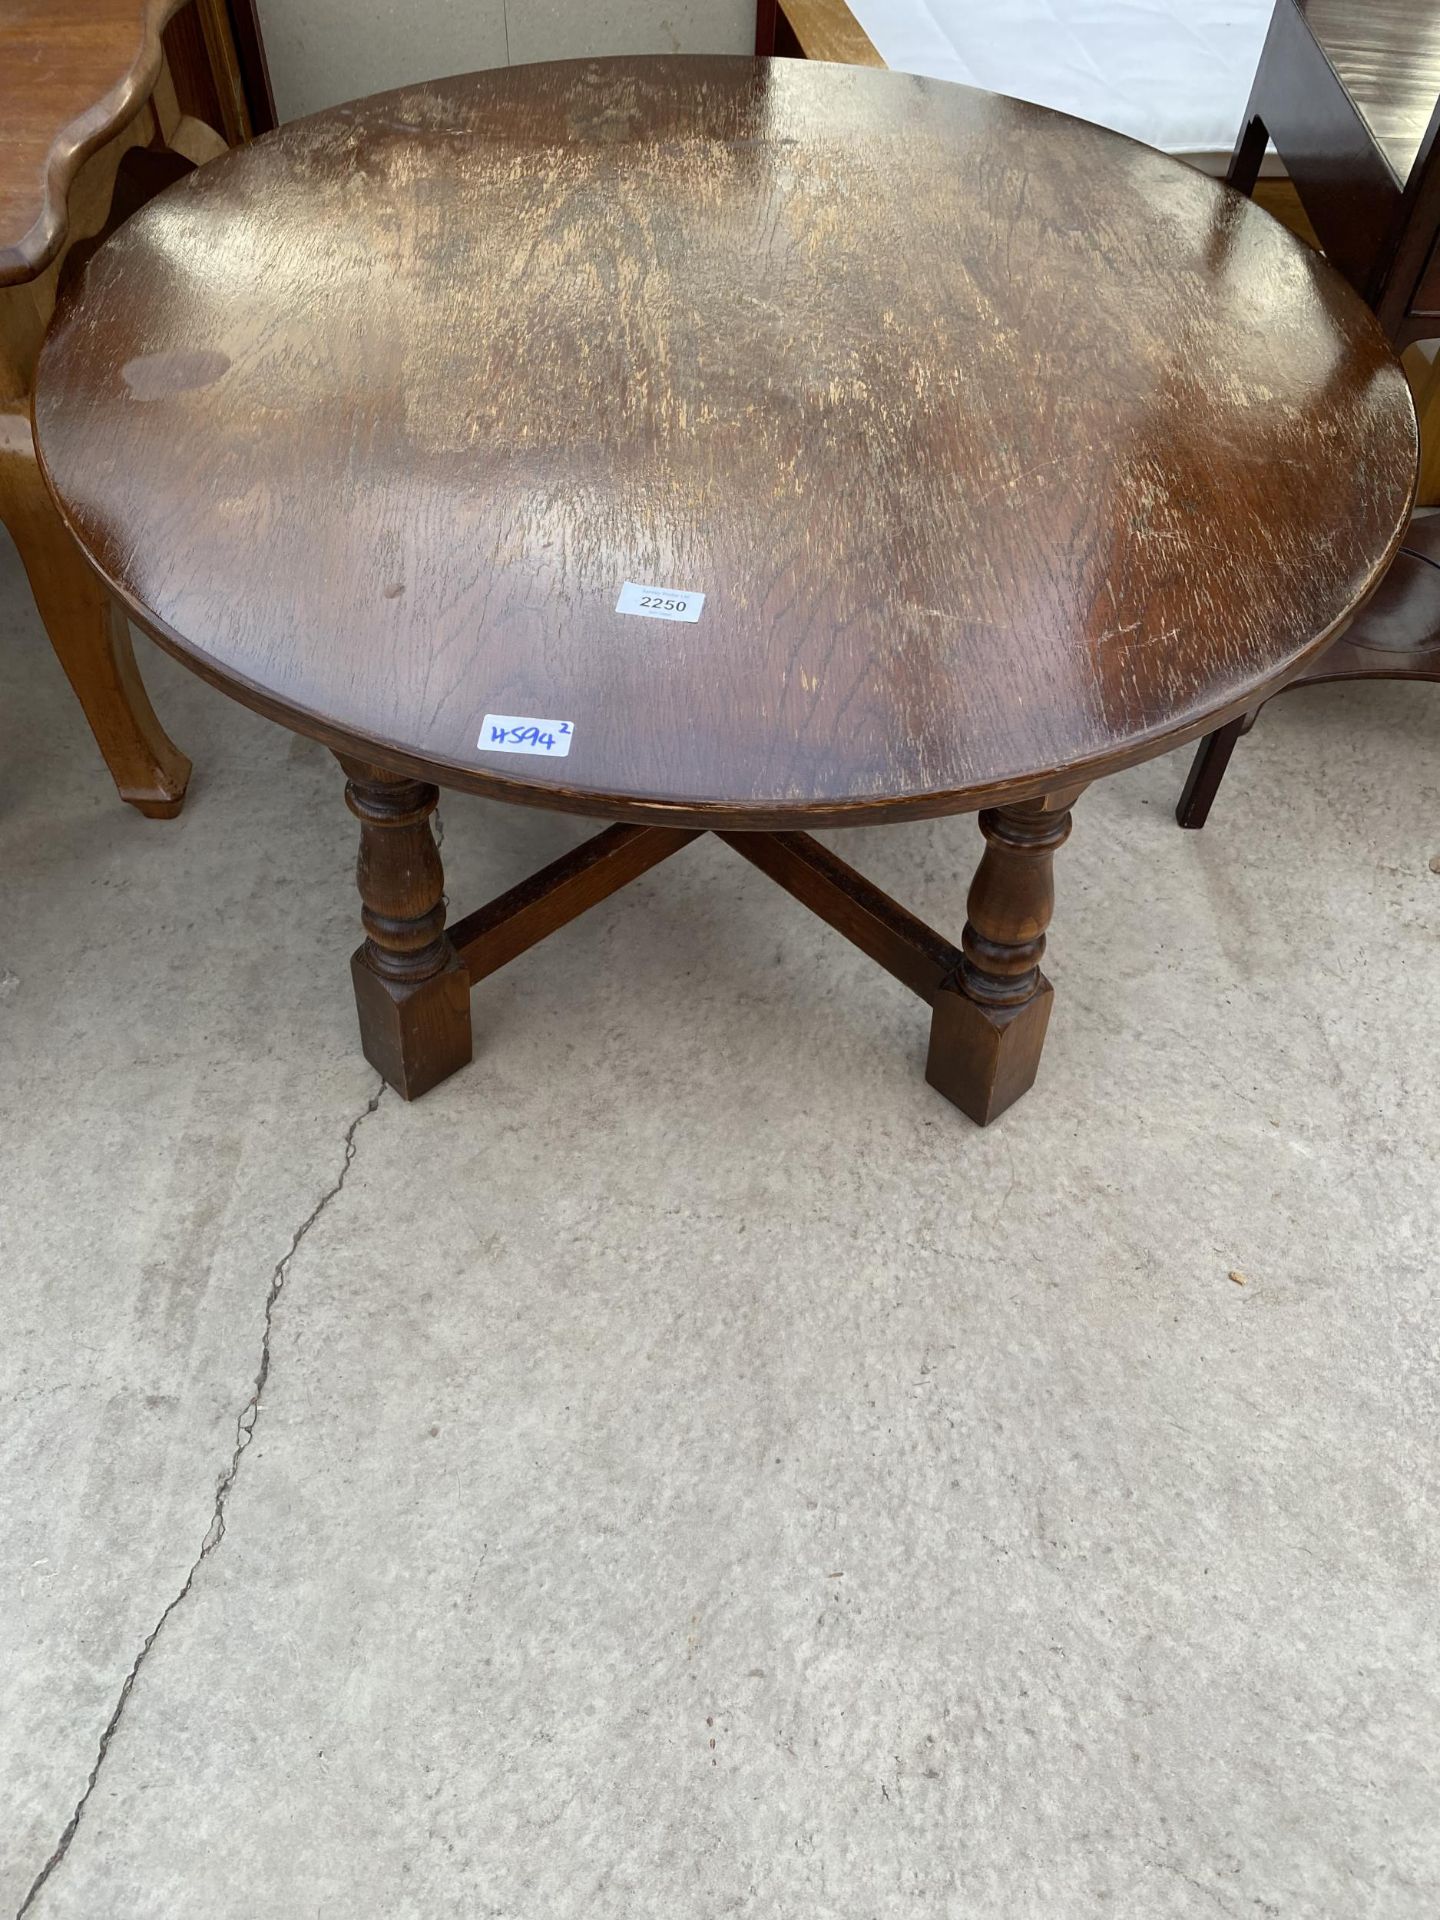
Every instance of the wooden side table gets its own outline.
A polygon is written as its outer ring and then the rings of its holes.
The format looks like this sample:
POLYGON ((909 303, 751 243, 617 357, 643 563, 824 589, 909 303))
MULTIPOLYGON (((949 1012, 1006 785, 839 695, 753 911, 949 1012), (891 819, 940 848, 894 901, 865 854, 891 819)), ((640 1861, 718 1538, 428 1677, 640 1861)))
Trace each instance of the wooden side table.
MULTIPOLYGON (((1440 337, 1440 0, 1278 0, 1227 177, 1240 192, 1255 194, 1267 145, 1272 142, 1286 163, 1318 244, 1371 306, 1396 349, 1440 337)), ((1292 688, 1345 680, 1394 679, 1440 683, 1440 516, 1419 516, 1412 522, 1385 588, 1348 633, 1288 685, 1292 688)), ((1258 718, 1259 706, 1205 738, 1195 756, 1175 810, 1181 827, 1203 828, 1237 743, 1258 718)), ((1440 365, 1424 363, 1418 390, 1428 429, 1440 398, 1440 365)))
POLYGON ((532 65, 407 89, 318 115, 188 177, 127 223, 63 298, 40 364, 35 423, 44 471, 73 533, 130 614, 212 684, 337 752, 359 827, 363 941, 351 964, 367 1056, 409 1098, 470 1059, 470 988, 594 903, 710 830, 868 954, 930 1008, 929 1081, 979 1122, 995 1118, 1034 1080, 1052 1001, 1041 963, 1071 806, 1088 782, 1208 731, 1299 671, 1350 619, 1392 560, 1413 498, 1417 435, 1406 382, 1371 315, 1330 266, 1229 188, 1098 128, 996 96, 884 72, 789 61, 666 58, 532 65), (449 924, 431 816, 440 785, 618 823, 505 895, 449 924), (958 943, 923 925, 809 831, 978 811, 984 845, 958 943))
POLYGON ((104 234, 161 187, 210 158, 275 121, 259 40, 236 39, 229 13, 214 0, 89 0, 45 6, 0 0, 0 502, 0 515, 17 546, 46 629, 123 798, 150 817, 172 817, 182 804, 191 765, 162 729, 140 679, 123 613, 76 553, 38 476, 31 434, 30 407, 36 357, 60 290, 104 234))

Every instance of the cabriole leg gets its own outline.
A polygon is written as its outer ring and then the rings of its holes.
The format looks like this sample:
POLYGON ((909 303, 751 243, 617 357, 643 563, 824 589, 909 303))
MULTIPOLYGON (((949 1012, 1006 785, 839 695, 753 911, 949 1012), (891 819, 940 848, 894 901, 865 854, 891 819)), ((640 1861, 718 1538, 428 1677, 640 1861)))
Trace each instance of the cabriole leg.
POLYGON ((0 520, 8 527, 24 565, 42 621, 122 798, 149 818, 171 818, 180 812, 191 770, 191 762, 168 738, 153 710, 135 660, 125 616, 87 566, 60 519, 36 467, 28 420, 0 411, 0 520))

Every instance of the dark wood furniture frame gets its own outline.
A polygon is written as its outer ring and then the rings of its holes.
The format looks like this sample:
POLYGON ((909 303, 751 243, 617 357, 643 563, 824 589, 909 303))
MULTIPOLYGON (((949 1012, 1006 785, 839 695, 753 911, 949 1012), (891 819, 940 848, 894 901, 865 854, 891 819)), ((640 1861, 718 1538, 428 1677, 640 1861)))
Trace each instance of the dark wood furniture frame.
MULTIPOLYGON (((701 829, 615 823, 475 911, 446 926, 442 863, 428 820, 439 799, 438 787, 341 754, 348 805, 362 827, 357 874, 366 939, 351 961, 365 1057, 405 1099, 416 1099, 472 1058, 470 991, 477 983, 701 836, 701 829)), ((969 891, 966 924, 957 948, 806 832, 717 831, 719 838, 888 971, 933 1010, 925 1078, 978 1124, 988 1124, 1028 1090, 1036 1077, 1054 994, 1040 967, 1054 903, 1052 859, 1071 831, 1071 808, 1084 786, 1075 785, 1027 802, 984 810, 978 817, 986 848, 969 891)))
MULTIPOLYGON (((1324 252, 1370 304, 1396 348, 1440 337, 1440 0, 1278 0, 1227 179, 1239 191, 1252 195, 1269 141, 1276 145, 1324 252)), ((1377 678, 1440 682, 1440 517, 1414 519, 1389 577, 1346 633, 1281 691, 1335 681, 1377 678)), ((1203 828, 1237 742, 1258 717, 1258 706, 1203 739, 1175 809, 1181 827, 1203 828)))
POLYGON ((1083 786, 1245 713, 1323 648, 1386 572, 1410 516, 1417 454, 1410 394, 1373 316, 1337 273, 1235 194, 1101 130, 966 88, 788 60, 664 57, 507 68, 348 104, 181 181, 67 290, 42 355, 34 414, 41 464, 65 521, 130 616, 209 681, 337 754, 359 829, 363 940, 352 969, 367 1056, 409 1098, 470 1059, 470 986, 703 833, 712 831, 931 1006, 930 1082, 983 1124, 1032 1083, 1052 1001, 1041 967, 1052 909, 1052 864, 1083 786), (600 836, 450 925, 430 820, 441 786, 598 819, 600 836), (978 811, 984 845, 954 946, 809 836, 817 830, 978 811), (274 408, 277 339, 294 277, 339 289, 317 326, 325 350, 285 355, 283 413, 274 408), (703 622, 630 621, 621 583, 658 577, 704 597, 703 622), (1275 370, 1252 312, 1275 311, 1299 332, 1297 364, 1275 370), (424 181, 432 219, 394 234, 395 181, 424 181), (228 242, 234 214, 295 206, 240 254, 228 242), (1169 191, 1163 217, 1135 197, 1139 169, 1169 191), (193 248, 176 263, 171 209, 192 222, 193 248), (1219 599, 1204 574, 1217 547, 1232 557, 1219 599), (839 222, 850 226, 844 267, 823 270, 839 222), (551 715, 511 742, 503 714, 551 715), (385 245, 383 284, 352 271, 385 245), (645 296, 589 297, 597 277, 645 296), (1275 470, 1289 487, 1267 523, 1275 470), (717 141, 744 165, 716 169, 717 141))
POLYGON ((842 64, 884 66, 885 62, 843 0, 757 0, 755 52, 760 56, 799 57, 842 64))

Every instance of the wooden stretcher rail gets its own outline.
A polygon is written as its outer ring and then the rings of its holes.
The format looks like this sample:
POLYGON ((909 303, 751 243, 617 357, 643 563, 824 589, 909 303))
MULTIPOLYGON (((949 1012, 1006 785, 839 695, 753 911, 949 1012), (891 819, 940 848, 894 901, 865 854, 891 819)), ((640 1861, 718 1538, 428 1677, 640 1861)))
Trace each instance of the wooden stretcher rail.
POLYGON ((598 834, 496 898, 449 926, 449 938, 472 986, 698 837, 695 831, 620 823, 598 834))
POLYGON ((961 964, 961 953, 939 933, 914 916, 813 837, 803 832, 719 833, 719 837, 893 975, 928 1004, 961 964))

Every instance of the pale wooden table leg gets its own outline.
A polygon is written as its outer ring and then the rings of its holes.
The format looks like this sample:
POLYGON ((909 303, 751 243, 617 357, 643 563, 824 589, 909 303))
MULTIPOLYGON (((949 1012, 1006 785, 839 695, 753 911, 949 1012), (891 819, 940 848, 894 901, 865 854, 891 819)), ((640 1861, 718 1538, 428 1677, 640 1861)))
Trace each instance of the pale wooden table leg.
POLYGON ((368 1060, 405 1099, 415 1099, 472 1059, 470 978, 447 936, 442 862, 428 820, 438 801, 438 788, 338 755, 348 778, 345 800, 362 827, 357 874, 366 939, 351 960, 363 1048, 368 1060))
POLYGON ((93 252, 103 234, 140 201, 185 170, 226 151, 226 143, 211 127, 180 112, 168 64, 163 59, 151 98, 83 165, 68 194, 66 248, 35 279, 0 289, 0 516, 20 552, 44 625, 123 799, 151 818, 172 817, 181 810, 192 764, 171 742, 154 713, 135 662, 129 628, 119 608, 96 580, 62 524, 38 473, 29 420, 29 401, 40 344, 55 303, 62 273, 93 252))
POLYGON ((192 764, 167 737, 152 708, 134 658, 129 630, 121 611, 88 568, 56 512, 37 470, 28 419, 0 413, 0 516, 15 542, 48 634, 123 799, 151 818, 172 817, 181 810, 192 764))
POLYGON ((978 822, 987 843, 968 896, 968 919, 961 939, 962 965, 935 994, 926 1079, 979 1124, 987 1125, 1029 1089, 1036 1077, 1054 991, 1040 969, 1054 900, 1052 867, 1054 851, 1069 837, 1070 807, 1083 789, 1073 787, 1036 800, 981 812, 978 822))

